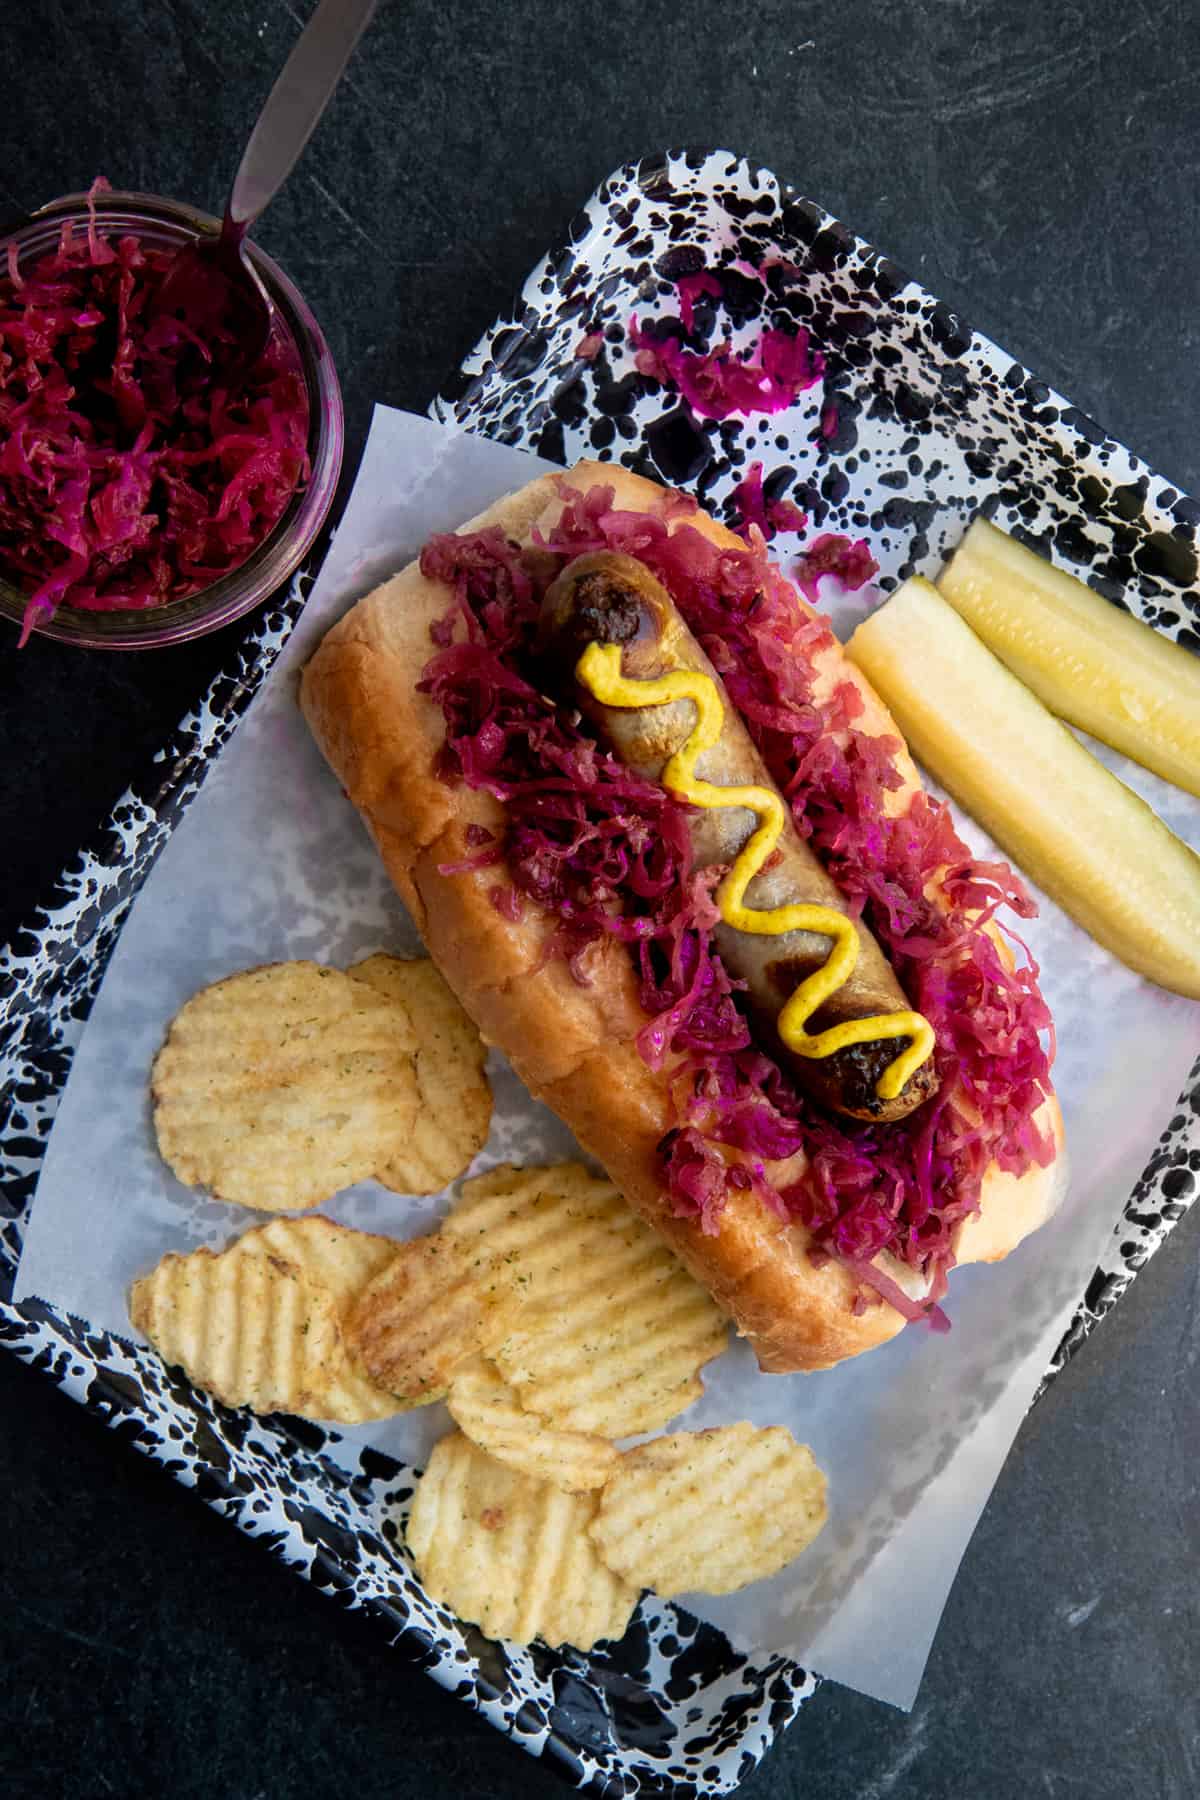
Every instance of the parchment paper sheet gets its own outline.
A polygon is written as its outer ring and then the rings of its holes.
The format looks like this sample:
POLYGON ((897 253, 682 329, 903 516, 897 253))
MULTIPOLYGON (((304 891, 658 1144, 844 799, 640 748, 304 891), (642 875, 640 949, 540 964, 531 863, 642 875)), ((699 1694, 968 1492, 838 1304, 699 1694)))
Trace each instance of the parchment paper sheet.
MULTIPOLYGON (((949 1337, 914 1328, 871 1355, 819 1376, 763 1377, 740 1344, 708 1370, 706 1397, 680 1422, 689 1429, 742 1418, 788 1425, 830 1474, 831 1520, 811 1550, 777 1578, 726 1598, 684 1602, 746 1648, 787 1652, 810 1667, 890 1703, 911 1706, 956 1568, 1042 1372, 1185 1079, 1200 1038, 1198 1009, 1138 981, 1046 901, 1027 934, 1058 1026, 1057 1078, 1071 1153, 1071 1188, 1056 1218, 996 1269, 964 1268, 951 1281, 949 1337)), ((414 556, 432 530, 451 529, 546 466, 525 454, 419 418, 379 409, 346 515, 294 636, 152 871, 121 936, 72 1069, 43 1168, 17 1288, 128 1338, 127 1286, 168 1250, 223 1243, 262 1217, 207 1200, 174 1180, 153 1147, 146 1076, 171 1016, 197 988, 232 971, 274 959, 309 957, 339 965, 381 948, 413 954, 420 944, 353 810, 319 756, 295 704, 297 674, 327 628, 354 600, 414 556)), ((493 1054, 496 1123, 475 1171, 500 1161, 542 1162, 573 1153, 570 1136, 493 1054)), ((398 1197, 370 1182, 340 1196, 324 1210, 345 1222, 406 1237, 428 1228, 449 1202, 398 1197)), ((349 1457, 364 1441, 418 1464, 448 1423, 440 1407, 344 1433, 349 1457)), ((1200 805, 1105 751, 1105 758, 1195 845, 1200 839, 1200 805)), ((968 823, 963 834, 984 855, 988 841, 968 823)))

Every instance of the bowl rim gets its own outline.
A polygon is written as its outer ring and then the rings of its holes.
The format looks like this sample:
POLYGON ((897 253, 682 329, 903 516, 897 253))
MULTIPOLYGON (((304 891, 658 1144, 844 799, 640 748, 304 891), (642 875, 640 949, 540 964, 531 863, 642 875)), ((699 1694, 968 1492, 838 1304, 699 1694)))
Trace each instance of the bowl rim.
MULTIPOLYGON (((323 331, 297 286, 269 253, 250 240, 246 247, 300 355, 309 399, 309 481, 296 489, 276 526, 240 565, 193 594, 153 608, 92 611, 63 606, 35 623, 30 634, 87 649, 156 650, 192 640, 231 623, 265 602, 293 576, 323 528, 335 497, 344 454, 344 411, 339 379, 323 331)), ((105 189, 98 193, 68 193, 46 202, 0 233, 0 254, 10 242, 22 247, 43 233, 49 238, 63 222, 94 216, 101 229, 155 226, 168 233, 216 237, 221 222, 198 206, 161 195, 126 189, 105 189)), ((21 625, 28 596, 0 576, 0 618, 21 625)))

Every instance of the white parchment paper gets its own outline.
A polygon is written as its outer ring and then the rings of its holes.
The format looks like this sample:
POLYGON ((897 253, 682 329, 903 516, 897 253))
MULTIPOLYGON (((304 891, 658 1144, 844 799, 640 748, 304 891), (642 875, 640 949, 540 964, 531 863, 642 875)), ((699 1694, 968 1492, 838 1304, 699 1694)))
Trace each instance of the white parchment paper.
MULTIPOLYGON (((696 1596, 684 1602, 746 1649, 786 1652, 813 1669, 896 1705, 911 1706, 957 1565, 1044 1368, 1186 1077, 1200 1040, 1200 1008, 1156 990, 1120 967, 1048 901, 1027 931, 1058 1026, 1057 1079, 1071 1154, 1072 1184, 1056 1218, 996 1269, 966 1268, 952 1277, 949 1337, 914 1328, 873 1354, 817 1376, 763 1377, 741 1344, 709 1368, 705 1398, 682 1421, 689 1429, 741 1418, 787 1425, 812 1448, 830 1478, 831 1520, 811 1551, 778 1577, 726 1598, 696 1596)), ((353 810, 319 756, 295 704, 297 673, 331 623, 356 599, 416 554, 431 531, 451 529, 546 466, 525 454, 419 418, 379 409, 347 513, 294 636, 157 862, 126 924, 77 1053, 44 1164, 14 1297, 38 1296, 98 1326, 128 1337, 127 1286, 167 1251, 226 1242, 262 1216, 210 1201, 176 1181, 156 1154, 149 1113, 146 1076, 170 1018, 198 987, 236 970, 274 959, 308 957, 340 965, 380 948, 413 954, 420 944, 353 810)), ((492 1055, 496 1110, 491 1138, 474 1171, 501 1161, 540 1162, 573 1154, 571 1136, 492 1055)), ((402 1198, 369 1182, 340 1196, 324 1210, 340 1220, 403 1237, 428 1229, 450 1200, 402 1198)), ((442 1408, 429 1408, 345 1433, 348 1456, 365 1442, 418 1464, 448 1425, 442 1408)), ((1200 804, 1104 750, 1103 757, 1194 845, 1200 842, 1200 804)), ((973 849, 992 852, 983 834, 959 820, 973 849)))

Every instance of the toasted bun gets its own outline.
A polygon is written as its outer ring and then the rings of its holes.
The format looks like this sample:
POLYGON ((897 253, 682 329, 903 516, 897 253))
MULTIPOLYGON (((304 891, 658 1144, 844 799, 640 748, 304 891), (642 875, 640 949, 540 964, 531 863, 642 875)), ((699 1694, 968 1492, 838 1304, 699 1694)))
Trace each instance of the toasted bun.
MULTIPOLYGON (((696 1220, 675 1217, 662 1184, 656 1146, 675 1123, 667 1081, 644 1064, 633 1041, 646 1022, 627 950, 609 938, 594 945, 590 986, 578 985, 560 959, 542 961, 542 947, 554 921, 530 906, 519 923, 502 918, 487 897, 503 867, 444 877, 438 870, 467 856, 466 828, 473 823, 496 827, 504 813, 492 796, 438 780, 433 767, 444 737, 441 710, 416 688, 433 650, 428 627, 447 610, 447 589, 423 576, 415 563, 358 603, 329 633, 303 674, 301 704, 318 744, 369 828, 389 873, 436 962, 487 1040, 499 1046, 533 1094, 550 1105, 750 1339, 763 1369, 775 1372, 821 1369, 873 1347, 902 1330, 904 1318, 886 1302, 853 1313, 856 1282, 835 1260, 813 1266, 804 1227, 784 1224, 751 1193, 732 1189, 717 1234, 704 1234, 696 1220)), ((1014 1178, 992 1169, 984 1181, 981 1215, 963 1227, 958 1261, 1001 1258, 1050 1215, 1057 1197, 1058 1164, 1014 1178)), ((558 478, 545 475, 462 527, 465 532, 498 524, 512 540, 527 541, 534 525, 550 526, 563 507, 558 478)), ((904 741, 889 713, 860 672, 834 646, 819 659, 818 691, 853 681, 865 701, 857 728, 904 741)), ((582 492, 598 481, 613 487, 619 508, 644 511, 662 496, 658 485, 612 465, 581 463, 566 478, 582 492)), ((888 796, 889 809, 902 814, 921 785, 911 757, 902 749, 894 759, 903 783, 888 796)), ((744 549, 741 540, 699 510, 682 520, 723 547, 744 549)), ((1044 1117, 1061 1145, 1061 1119, 1055 1102, 1048 1101, 1044 1117)), ((795 1179, 795 1159, 779 1172, 795 1179)))

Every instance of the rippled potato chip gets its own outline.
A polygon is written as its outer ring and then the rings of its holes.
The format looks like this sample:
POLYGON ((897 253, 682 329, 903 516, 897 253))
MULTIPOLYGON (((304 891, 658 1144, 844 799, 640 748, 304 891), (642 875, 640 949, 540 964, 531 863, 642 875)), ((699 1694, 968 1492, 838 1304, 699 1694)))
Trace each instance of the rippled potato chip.
POLYGON ((601 1561, 586 1529, 598 1507, 595 1494, 573 1495, 504 1466, 457 1432, 438 1442, 419 1482, 407 1528, 407 1543, 427 1594, 491 1636, 526 1644, 537 1637, 550 1646, 569 1644, 586 1652, 599 1640, 621 1637, 637 1603, 639 1590, 623 1581, 601 1561))
POLYGON ((573 1494, 601 1487, 618 1467, 619 1455, 613 1444, 598 1436, 556 1429, 522 1408, 515 1395, 493 1367, 480 1359, 465 1366, 452 1380, 447 1399, 448 1408, 458 1427, 480 1448, 504 1465, 573 1494))
POLYGON ((665 1598, 686 1592, 727 1593, 774 1574, 811 1544, 827 1517, 825 1479, 807 1446, 798 1445, 784 1427, 760 1429, 743 1422, 710 1430, 662 1437, 623 1453, 618 1471, 603 1489, 590 1531, 594 1544, 610 1568, 637 1587, 649 1586, 665 1598))
POLYGON ((424 1404, 444 1397, 455 1369, 483 1348, 489 1309, 486 1297, 456 1245, 437 1232, 396 1245, 394 1258, 361 1291, 346 1315, 346 1339, 352 1355, 374 1380, 410 1404, 424 1404))
POLYGON ((298 1218, 280 1217, 245 1232, 229 1250, 229 1254, 272 1254, 293 1263, 332 1299, 345 1358, 358 1377, 372 1390, 387 1415, 402 1409, 403 1401, 385 1388, 376 1388, 366 1368, 351 1353, 346 1327, 349 1313, 368 1284, 404 1250, 404 1244, 392 1238, 347 1227, 317 1214, 298 1218))
POLYGON ((390 1241, 314 1219, 276 1222, 248 1233, 223 1253, 201 1249, 184 1256, 169 1254, 131 1289, 130 1319, 169 1363, 180 1366, 193 1382, 230 1406, 247 1406, 258 1414, 282 1411, 323 1421, 349 1424, 384 1418, 400 1409, 396 1397, 370 1380, 348 1354, 340 1318, 359 1277, 382 1266, 396 1248, 390 1241))
POLYGON ((420 1107, 410 1021, 404 1012, 356 979, 308 961, 268 965, 233 976, 201 991, 185 1004, 173 1022, 151 1073, 155 1125, 160 1151, 181 1181, 207 1188, 215 1197, 267 1211, 303 1210, 374 1174, 412 1134, 420 1107))
POLYGON ((575 1163, 540 1169, 497 1169, 464 1184, 462 1197, 441 1228, 443 1236, 459 1244, 495 1303, 500 1321, 489 1354, 524 1409, 563 1429, 615 1438, 652 1430, 678 1415, 704 1392, 699 1370, 727 1347, 727 1324, 714 1303, 612 1185, 575 1163))
POLYGON ((397 1192, 415 1194, 437 1193, 462 1174, 488 1138, 492 1112, 492 1095, 484 1070, 487 1051, 477 1030, 433 963, 427 958, 407 960, 379 953, 352 966, 347 973, 404 1009, 410 1021, 419 1103, 411 1132, 386 1165, 376 1171, 379 1180, 397 1192))
POLYGON ((362 1289, 403 1251, 403 1244, 392 1238, 351 1228, 318 1215, 297 1218, 277 1218, 247 1231, 230 1246, 226 1254, 276 1255, 296 1264, 311 1279, 328 1292, 343 1316, 362 1289))

